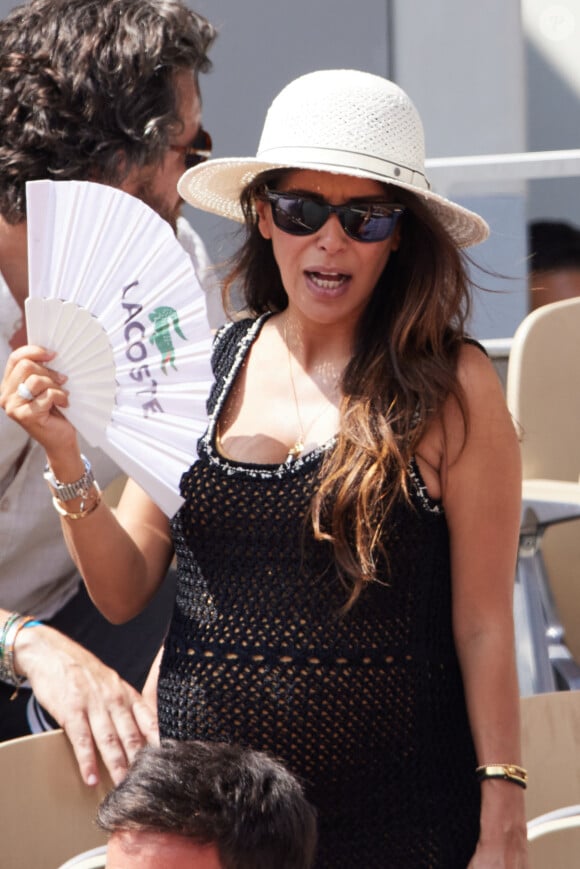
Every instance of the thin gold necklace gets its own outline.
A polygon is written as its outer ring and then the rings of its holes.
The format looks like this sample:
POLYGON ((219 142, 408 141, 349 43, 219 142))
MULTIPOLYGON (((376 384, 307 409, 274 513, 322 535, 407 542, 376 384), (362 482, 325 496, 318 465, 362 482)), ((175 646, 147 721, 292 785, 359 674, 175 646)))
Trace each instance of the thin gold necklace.
POLYGON ((284 322, 283 336, 287 351, 290 382, 296 413, 298 423, 299 433, 295 442, 290 448, 286 460, 288 462, 292 462, 298 459, 302 454, 305 448, 305 438, 318 420, 329 410, 332 405, 328 404, 313 418, 305 430, 302 420, 293 373, 292 358, 287 338, 287 323, 284 322))

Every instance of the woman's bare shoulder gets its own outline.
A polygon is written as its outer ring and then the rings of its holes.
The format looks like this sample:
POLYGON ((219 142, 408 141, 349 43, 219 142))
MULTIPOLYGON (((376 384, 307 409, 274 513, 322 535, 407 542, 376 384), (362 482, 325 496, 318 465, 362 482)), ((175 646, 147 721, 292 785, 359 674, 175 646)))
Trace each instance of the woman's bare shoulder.
POLYGON ((463 391, 467 406, 471 408, 483 401, 499 402, 505 408, 505 399, 500 379, 491 359, 480 344, 470 341, 463 344, 459 352, 457 367, 457 380, 463 391))

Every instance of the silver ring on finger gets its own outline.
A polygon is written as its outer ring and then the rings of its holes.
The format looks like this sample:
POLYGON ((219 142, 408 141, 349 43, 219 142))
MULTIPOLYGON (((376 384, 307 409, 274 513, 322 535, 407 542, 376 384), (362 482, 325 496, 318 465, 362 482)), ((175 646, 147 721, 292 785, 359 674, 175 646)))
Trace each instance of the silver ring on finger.
POLYGON ((18 385, 17 389, 17 393, 20 397, 26 401, 30 402, 34 400, 35 396, 33 394, 27 386, 24 381, 18 385))

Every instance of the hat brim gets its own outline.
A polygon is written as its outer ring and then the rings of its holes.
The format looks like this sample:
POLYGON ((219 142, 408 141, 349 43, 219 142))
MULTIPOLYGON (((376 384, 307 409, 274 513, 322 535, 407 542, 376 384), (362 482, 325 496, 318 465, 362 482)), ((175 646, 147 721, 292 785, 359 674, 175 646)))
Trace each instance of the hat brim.
POLYGON ((244 220, 240 204, 240 193, 259 175, 270 170, 304 169, 314 171, 321 171, 367 178, 407 190, 421 199, 459 247, 473 246, 484 241, 489 235, 489 227, 485 220, 479 215, 431 191, 364 169, 338 166, 331 164, 295 161, 291 164, 271 162, 251 158, 218 158, 204 162, 186 171, 178 182, 178 194, 193 207, 239 222, 244 220))

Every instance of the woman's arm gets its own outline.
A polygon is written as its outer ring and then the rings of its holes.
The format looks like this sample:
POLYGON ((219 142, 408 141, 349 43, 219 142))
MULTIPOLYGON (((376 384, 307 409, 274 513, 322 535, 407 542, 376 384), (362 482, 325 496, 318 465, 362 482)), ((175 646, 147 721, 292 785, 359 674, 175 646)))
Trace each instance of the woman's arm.
MULTIPOLYGON (((103 503, 83 520, 71 520, 61 516, 61 523, 68 548, 84 580, 90 595, 97 608, 113 623, 122 623, 132 618, 144 609, 161 583, 171 562, 172 548, 168 519, 135 482, 128 479, 117 507, 113 510, 103 503)), ((78 502, 67 502, 67 509, 79 510, 78 502)), ((51 456, 47 453, 48 462, 53 467, 51 456)))
MULTIPOLYGON (((457 404, 449 400, 444 417, 445 445, 442 479, 443 500, 450 532, 452 574, 454 635, 463 677, 468 711, 479 765, 498 763, 520 764, 519 693, 515 657, 512 599, 517 555, 520 520, 521 479, 520 454, 514 426, 507 410, 499 382, 491 364, 478 348, 466 345, 461 354, 457 373, 467 401, 468 428, 466 433, 457 404)), ((523 789, 511 781, 483 780, 480 839, 469 869, 492 867, 519 869, 526 866, 526 833, 523 789)))
MULTIPOLYGON (((110 621, 121 624, 142 611, 161 583, 171 559, 172 551, 168 521, 162 512, 135 483, 129 480, 114 514, 102 500, 93 511, 84 510, 83 498, 68 499, 64 505, 67 512, 83 518, 62 517, 61 522, 67 545, 95 604, 110 621)), ((80 454, 76 432, 59 410, 69 405, 66 381, 51 366, 58 363, 54 355, 38 347, 23 346, 9 356, 0 390, 0 406, 36 440, 44 447, 52 474, 60 483, 72 483, 82 478, 85 468, 80 454), (18 394, 18 387, 22 382, 35 397, 28 402, 18 394)), ((92 489, 87 500, 89 507, 97 503, 96 489, 92 489)))

